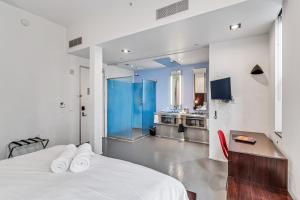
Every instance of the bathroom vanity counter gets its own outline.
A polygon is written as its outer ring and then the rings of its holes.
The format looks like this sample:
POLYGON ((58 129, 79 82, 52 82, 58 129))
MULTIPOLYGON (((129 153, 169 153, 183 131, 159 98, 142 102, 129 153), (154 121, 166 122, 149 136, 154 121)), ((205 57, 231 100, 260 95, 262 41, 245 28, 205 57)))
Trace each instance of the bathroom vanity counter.
POLYGON ((209 144, 208 125, 208 115, 204 114, 191 114, 183 113, 163 112, 155 113, 156 117, 156 128, 157 136, 161 137, 165 137, 174 139, 185 140, 194 142, 205 143, 209 144))

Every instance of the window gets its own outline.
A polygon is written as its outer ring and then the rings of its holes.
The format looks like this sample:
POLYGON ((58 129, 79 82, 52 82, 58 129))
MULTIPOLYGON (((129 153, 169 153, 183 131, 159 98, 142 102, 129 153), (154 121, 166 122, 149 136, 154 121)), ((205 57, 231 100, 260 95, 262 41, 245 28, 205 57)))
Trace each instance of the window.
POLYGON ((275 132, 280 138, 282 135, 282 17, 283 16, 279 15, 275 23, 275 132))

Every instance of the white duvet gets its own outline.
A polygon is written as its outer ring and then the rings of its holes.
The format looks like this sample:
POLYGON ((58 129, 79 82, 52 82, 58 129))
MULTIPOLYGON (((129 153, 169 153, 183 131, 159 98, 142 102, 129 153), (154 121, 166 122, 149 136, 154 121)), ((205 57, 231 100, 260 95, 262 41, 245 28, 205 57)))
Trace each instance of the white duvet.
POLYGON ((184 187, 180 182, 173 178, 150 169, 139 165, 98 155, 94 156, 91 161, 91 166, 89 170, 81 173, 73 173, 69 172, 61 174, 55 174, 50 172, 50 167, 51 161, 55 159, 63 150, 66 146, 57 146, 48 149, 7 160, 0 161, 0 199, 3 200, 189 200, 184 187))

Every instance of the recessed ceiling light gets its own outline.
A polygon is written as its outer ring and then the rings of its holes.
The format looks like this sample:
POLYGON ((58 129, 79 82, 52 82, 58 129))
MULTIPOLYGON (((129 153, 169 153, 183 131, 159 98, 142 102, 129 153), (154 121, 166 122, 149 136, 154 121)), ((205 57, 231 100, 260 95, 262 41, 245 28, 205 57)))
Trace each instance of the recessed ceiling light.
POLYGON ((123 53, 127 53, 125 54, 132 52, 128 49, 122 49, 121 52, 123 53))
POLYGON ((237 23, 239 24, 234 24, 229 26, 230 28, 230 30, 236 30, 241 28, 241 23, 237 23))

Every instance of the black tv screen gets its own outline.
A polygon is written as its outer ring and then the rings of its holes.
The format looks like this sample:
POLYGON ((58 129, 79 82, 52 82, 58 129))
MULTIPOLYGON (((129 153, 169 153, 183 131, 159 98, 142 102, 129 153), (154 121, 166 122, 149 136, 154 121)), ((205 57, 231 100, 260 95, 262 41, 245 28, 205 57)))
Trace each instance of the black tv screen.
POLYGON ((214 80, 216 81, 211 81, 211 98, 217 100, 221 100, 228 101, 232 100, 231 89, 231 83, 230 78, 223 78, 225 79, 214 80))

